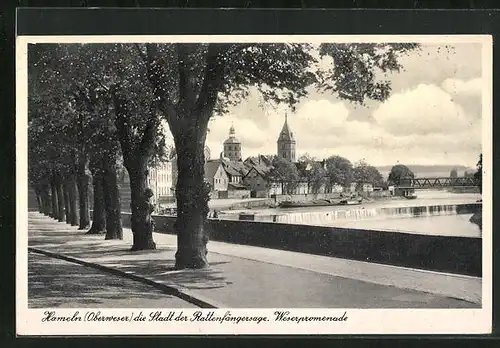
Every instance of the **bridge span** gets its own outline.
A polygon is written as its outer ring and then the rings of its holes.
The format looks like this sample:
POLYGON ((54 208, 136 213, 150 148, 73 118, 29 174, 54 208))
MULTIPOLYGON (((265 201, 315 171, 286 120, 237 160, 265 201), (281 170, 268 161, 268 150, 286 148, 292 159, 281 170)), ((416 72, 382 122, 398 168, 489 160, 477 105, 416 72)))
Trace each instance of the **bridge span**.
POLYGON ((472 177, 458 177, 454 178, 450 177, 425 177, 421 178, 413 178, 403 179, 395 185, 396 188, 403 189, 423 189, 436 188, 459 187, 476 187, 480 186, 479 181, 472 177))

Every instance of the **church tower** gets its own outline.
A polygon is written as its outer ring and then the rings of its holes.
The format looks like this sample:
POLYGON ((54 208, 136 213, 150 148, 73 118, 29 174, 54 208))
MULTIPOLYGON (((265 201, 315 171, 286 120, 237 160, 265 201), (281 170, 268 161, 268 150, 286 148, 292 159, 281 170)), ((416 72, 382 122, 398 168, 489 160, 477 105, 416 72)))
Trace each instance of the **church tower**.
POLYGON ((235 129, 233 125, 232 124, 229 131, 229 135, 228 139, 225 140, 223 145, 224 151, 224 157, 229 158, 231 162, 232 161, 241 161, 242 158, 241 153, 241 143, 235 136, 235 129))
POLYGON ((293 132, 290 131, 287 121, 287 114, 285 114, 285 120, 284 124, 277 141, 277 155, 292 162, 295 162, 295 154, 296 142, 293 136, 293 132))

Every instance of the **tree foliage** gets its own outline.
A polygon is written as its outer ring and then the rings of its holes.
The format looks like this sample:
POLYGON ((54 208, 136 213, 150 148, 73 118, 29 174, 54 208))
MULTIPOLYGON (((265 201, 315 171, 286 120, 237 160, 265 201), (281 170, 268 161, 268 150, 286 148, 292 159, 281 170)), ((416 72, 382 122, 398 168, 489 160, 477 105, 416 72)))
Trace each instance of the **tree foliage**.
MULTIPOLYGON (((204 151, 209 119, 215 114, 223 114, 248 96, 251 88, 255 88, 267 103, 274 104, 284 103, 293 109, 312 87, 336 94, 343 99, 362 104, 367 99, 383 101, 390 95, 390 84, 385 78, 385 74, 402 69, 398 59, 400 55, 417 48, 417 44, 322 44, 318 47, 303 43, 208 43, 70 44, 40 47, 32 60, 42 62, 41 68, 32 74, 33 78, 51 84, 51 88, 38 88, 32 103, 35 110, 32 114, 50 118, 51 122, 30 123, 30 135, 36 141, 38 132, 59 135, 54 138, 53 148, 47 145, 43 150, 48 163, 64 163, 61 159, 52 162, 54 157, 71 158, 62 149, 80 149, 79 153, 99 155, 103 142, 118 144, 123 156, 123 162, 131 177, 132 201, 136 208, 131 211, 135 245, 138 249, 154 247, 151 235, 152 224, 147 201, 145 178, 147 164, 165 148, 160 130, 161 118, 166 120, 174 138, 178 173, 176 194, 178 209, 176 228, 178 238, 177 267, 201 268, 207 266, 206 251, 205 212, 207 208, 204 181, 204 151), (322 57, 331 57, 332 65, 324 71, 318 70, 317 52, 322 57), (68 147, 59 145, 56 141, 70 143, 68 147)), ((329 182, 347 185, 352 181, 352 163, 335 155, 326 161, 326 170, 329 182)), ((275 159, 275 176, 292 184, 299 177, 295 165, 275 159)), ((312 164, 313 181, 318 182, 322 169, 312 164)), ((46 165, 41 162, 39 166, 41 174, 46 165)))
POLYGON ((298 161, 302 168, 302 171, 305 175, 305 179, 307 182, 310 190, 314 193, 319 193, 320 189, 326 184, 328 180, 326 171, 324 168, 324 161, 320 161, 313 157, 312 158, 309 154, 305 154, 299 158, 298 161))
POLYGON ((292 194, 297 186, 300 179, 300 174, 295 164, 286 159, 279 156, 274 156, 272 162, 272 168, 270 172, 270 176, 272 179, 274 181, 282 184, 284 194, 292 194))
POLYGON ((353 179, 355 182, 373 184, 371 185, 376 186, 380 187, 383 186, 384 182, 383 177, 376 167, 370 165, 363 161, 359 161, 361 162, 356 163, 353 170, 353 179))
POLYGON ((391 44, 383 43, 376 44, 372 43, 323 43, 320 47, 320 55, 332 57, 332 68, 326 71, 320 71, 318 75, 320 90, 335 92, 343 99, 362 104, 368 99, 383 101, 387 99, 391 91, 391 85, 389 80, 385 79, 388 72, 398 72, 403 68, 399 61, 400 56, 419 48, 418 44, 412 43, 395 43, 391 44))
POLYGON ((414 173, 405 165, 399 164, 392 167, 388 177, 388 182, 389 182, 396 185, 400 184, 405 180, 412 179, 415 177, 414 173))
POLYGON ((475 179, 477 183, 481 193, 482 193, 482 174, 483 170, 482 159, 482 152, 479 157, 479 159, 476 165, 477 170, 476 171, 474 174, 474 179, 475 179))
POLYGON ((328 178, 329 183, 331 187, 337 184, 341 185, 345 187, 351 184, 353 180, 353 167, 351 162, 347 159, 340 156, 336 155, 330 157, 326 159, 326 171, 328 178))

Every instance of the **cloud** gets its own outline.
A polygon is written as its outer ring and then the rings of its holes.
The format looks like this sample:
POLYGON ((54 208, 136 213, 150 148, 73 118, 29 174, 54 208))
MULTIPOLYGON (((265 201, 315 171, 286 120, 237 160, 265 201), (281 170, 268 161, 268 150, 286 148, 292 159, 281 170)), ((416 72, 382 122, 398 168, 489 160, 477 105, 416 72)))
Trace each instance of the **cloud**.
POLYGON ((441 45, 431 44, 422 45, 421 50, 413 52, 400 58, 400 62, 403 67, 403 71, 391 74, 390 78, 394 92, 398 92, 405 89, 409 86, 416 85, 420 83, 437 84, 446 79, 451 77, 459 79, 468 80, 482 75, 482 48, 481 44, 468 44, 441 45))
POLYGON ((441 88, 453 96, 454 101, 460 104, 471 118, 480 119, 482 116, 482 101, 483 79, 479 78, 475 78, 467 80, 454 78, 449 78, 442 82, 441 88))
MULTIPOLYGON (((453 102, 450 95, 435 85, 420 85, 412 89, 394 95, 386 102, 373 111, 373 121, 360 121, 352 118, 350 114, 357 111, 348 108, 345 102, 336 102, 329 100, 308 100, 301 103, 294 114, 288 111, 288 122, 297 142, 297 158, 306 152, 321 159, 335 154, 346 157, 353 162, 363 159, 375 165, 390 164, 400 161, 410 164, 430 164, 435 163, 446 164, 475 163, 477 155, 481 150, 481 122, 470 123, 461 106, 453 102)), ((259 154, 275 154, 277 138, 282 127, 287 109, 284 107, 278 110, 269 109, 251 117, 232 115, 214 118, 210 123, 210 132, 207 137, 207 144, 211 148, 213 156, 218 157, 223 148, 222 143, 228 137, 229 127, 234 123, 237 138, 242 142, 242 154, 244 158, 259 154)))
POLYGON ((481 78, 474 78, 469 80, 465 80, 454 78, 449 78, 444 80, 442 84, 442 89, 451 95, 456 96, 481 96, 482 86, 483 86, 483 82, 481 78))
POLYGON ((373 117, 378 124, 390 133, 396 135, 418 135, 446 133, 453 133, 464 129, 468 127, 470 123, 462 106, 454 102, 452 97, 447 93, 436 85, 424 84, 420 84, 416 87, 393 95, 377 109, 373 113, 373 117))
POLYGON ((311 90, 310 96, 297 105, 296 113, 292 113, 285 105, 274 107, 263 103, 256 89, 251 88, 249 97, 231 110, 228 115, 213 118, 209 124, 210 131, 207 137, 207 145, 211 148, 212 157, 218 157, 222 149, 222 143, 228 136, 230 125, 234 124, 236 135, 242 143, 242 158, 259 154, 276 154, 276 142, 287 111, 289 124, 297 142, 297 158, 306 152, 315 157, 322 158, 338 154, 354 162, 363 159, 374 165, 401 163, 412 164, 462 164, 474 167, 481 149, 481 79, 481 50, 475 45, 457 45, 453 51, 438 51, 439 46, 424 46, 421 52, 412 53, 401 60, 405 70, 388 76, 393 86, 392 96, 385 103, 371 102, 365 107, 356 107, 349 102, 340 100, 333 94, 324 94, 311 90))

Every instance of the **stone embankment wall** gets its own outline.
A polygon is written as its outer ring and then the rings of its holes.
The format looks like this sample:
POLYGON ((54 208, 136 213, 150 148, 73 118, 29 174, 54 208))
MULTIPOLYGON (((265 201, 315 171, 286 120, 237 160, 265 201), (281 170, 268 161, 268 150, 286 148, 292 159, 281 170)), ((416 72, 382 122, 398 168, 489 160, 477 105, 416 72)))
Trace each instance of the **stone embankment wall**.
MULTIPOLYGON (((478 276, 482 275, 482 238, 474 238, 424 235, 357 229, 299 225, 254 221, 238 221, 210 219, 208 229, 211 240, 237 244, 256 246, 350 259, 438 271, 478 276)), ((166 216, 154 216, 157 232, 169 234, 174 234, 173 225, 176 217, 166 216)), ((130 213, 122 213, 124 227, 130 227, 130 213)))

